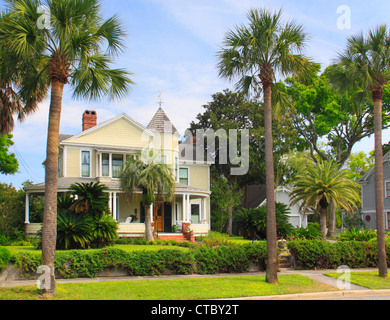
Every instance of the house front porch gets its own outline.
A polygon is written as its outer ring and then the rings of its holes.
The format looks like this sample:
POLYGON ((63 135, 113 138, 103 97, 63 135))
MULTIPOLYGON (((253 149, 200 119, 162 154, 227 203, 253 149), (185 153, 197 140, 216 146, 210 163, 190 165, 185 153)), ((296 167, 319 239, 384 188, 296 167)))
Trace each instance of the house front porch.
MULTIPOLYGON (((193 188, 177 183, 175 195, 172 202, 163 202, 155 203, 151 208, 152 215, 149 223, 153 224, 157 237, 161 239, 183 241, 186 239, 191 240, 189 233, 194 237, 203 235, 207 235, 210 229, 210 192, 193 188)), ((118 184, 110 184, 108 192, 109 194, 109 208, 112 213, 114 219, 119 222, 119 226, 118 233, 120 237, 144 237, 145 233, 145 208, 141 201, 130 197, 119 189, 118 184)), ((36 235, 41 227, 41 223, 30 223, 29 206, 29 199, 32 194, 44 194, 44 184, 38 184, 30 187, 26 189, 25 235, 36 235)), ((60 177, 58 192, 63 193, 68 192, 69 185, 75 181, 63 181, 60 177)), ((82 182, 90 182, 91 178, 82 182)))

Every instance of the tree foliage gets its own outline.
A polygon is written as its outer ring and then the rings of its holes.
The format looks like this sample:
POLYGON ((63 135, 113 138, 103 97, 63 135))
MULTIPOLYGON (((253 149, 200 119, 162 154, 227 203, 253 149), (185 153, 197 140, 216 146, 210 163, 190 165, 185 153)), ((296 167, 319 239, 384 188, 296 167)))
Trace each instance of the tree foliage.
POLYGON ((5 134, 0 136, 0 173, 5 174, 13 174, 17 172, 18 168, 18 162, 14 153, 10 153, 8 148, 14 144, 12 140, 12 135, 8 134, 5 134))

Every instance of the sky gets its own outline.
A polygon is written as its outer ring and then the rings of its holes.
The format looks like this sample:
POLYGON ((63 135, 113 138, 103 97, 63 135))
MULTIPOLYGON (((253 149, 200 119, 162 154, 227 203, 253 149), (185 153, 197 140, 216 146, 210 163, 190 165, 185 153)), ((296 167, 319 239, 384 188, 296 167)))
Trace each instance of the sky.
MULTIPOLYGON (((197 114, 203 112, 203 106, 212 100, 212 95, 227 88, 234 89, 234 84, 218 77, 216 54, 222 45, 224 37, 229 30, 247 22, 246 13, 253 8, 268 8, 274 10, 283 9, 283 17, 286 22, 292 19, 303 25, 310 38, 307 44, 306 55, 326 68, 337 57, 337 53, 342 51, 349 36, 389 22, 390 1, 378 0, 329 0, 325 1, 313 0, 270 0, 264 1, 245 0, 102 0, 102 11, 105 18, 117 15, 127 31, 125 52, 115 60, 115 67, 123 68, 133 73, 132 79, 135 83, 129 95, 120 101, 104 100, 92 103, 80 100, 73 100, 71 88, 66 86, 63 101, 60 134, 76 134, 81 131, 82 113, 86 110, 96 110, 99 123, 124 112, 139 122, 146 126, 159 107, 157 98, 160 90, 165 112, 181 134, 188 128, 191 121, 195 120, 197 114)), ((13 175, 0 175, 0 182, 11 183, 18 188, 26 179, 36 183, 44 182, 44 169, 41 163, 45 160, 48 118, 49 98, 40 104, 39 110, 15 127, 13 134, 14 145, 9 150, 17 155, 19 162, 19 172, 13 175)), ((352 151, 363 151, 367 153, 374 148, 373 137, 361 141, 352 151)), ((387 129, 383 134, 383 143, 390 141, 390 133, 387 129)), ((0 0, 0 10, 4 10, 4 1, 0 0)))

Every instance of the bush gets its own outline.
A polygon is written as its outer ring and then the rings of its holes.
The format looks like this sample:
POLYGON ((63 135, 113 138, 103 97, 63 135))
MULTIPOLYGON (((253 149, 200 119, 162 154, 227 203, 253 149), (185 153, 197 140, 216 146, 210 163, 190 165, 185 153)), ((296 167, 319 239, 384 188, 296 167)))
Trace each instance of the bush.
MULTIPOLYGON (((246 239, 255 239, 256 234, 260 239, 266 239, 266 219, 267 215, 266 208, 266 204, 258 208, 248 209, 243 209, 236 213, 235 220, 236 224, 241 235, 246 239)), ((278 237, 286 238, 290 235, 293 230, 293 226, 289 222, 289 210, 287 206, 283 203, 275 202, 275 209, 277 229, 277 233, 278 237)))
MULTIPOLYGON (((290 242, 289 240, 288 247, 295 259, 296 267, 299 269, 335 269, 342 265, 346 265, 352 268, 373 268, 377 267, 377 256, 378 252, 376 242, 364 242, 348 241, 332 243, 316 240, 295 240, 290 242)), ((388 261, 390 261, 390 255, 388 252, 388 261)))
MULTIPOLYGON (((235 246, 231 245, 223 245, 216 248, 212 248, 206 245, 198 245, 192 250, 187 251, 177 250, 140 251, 128 252, 114 248, 57 251, 55 259, 55 269, 57 277, 65 278, 86 277, 96 277, 100 272, 113 269, 118 270, 126 270, 131 276, 148 276, 166 274, 190 274, 194 273, 205 274, 247 272, 252 263, 259 263, 261 269, 265 269, 266 254, 267 250, 265 241, 252 244, 235 246)), ((37 250, 37 253, 22 251, 15 255, 15 261, 24 276, 29 277, 35 275, 37 269, 41 264, 41 255, 37 250)))
POLYGON ((225 245, 214 248, 207 246, 199 246, 195 251, 195 258, 197 265, 197 273, 204 274, 229 273, 239 273, 248 271, 249 268, 252 263, 258 263, 261 269, 265 270, 265 264, 267 252, 266 242, 257 242, 253 244, 239 245, 225 245))
POLYGON ((377 234, 375 230, 369 229, 364 229, 352 228, 349 230, 345 230, 341 232, 341 233, 337 235, 337 240, 340 241, 369 241, 377 238, 377 234))
POLYGON ((298 228, 294 228, 292 232, 292 238, 294 239, 321 240, 322 238, 320 227, 318 223, 308 223, 308 225, 305 229, 304 227, 298 228))
POLYGON ((9 264, 11 258, 11 254, 10 251, 3 247, 0 247, 0 271, 4 270, 8 265, 8 262, 9 264))

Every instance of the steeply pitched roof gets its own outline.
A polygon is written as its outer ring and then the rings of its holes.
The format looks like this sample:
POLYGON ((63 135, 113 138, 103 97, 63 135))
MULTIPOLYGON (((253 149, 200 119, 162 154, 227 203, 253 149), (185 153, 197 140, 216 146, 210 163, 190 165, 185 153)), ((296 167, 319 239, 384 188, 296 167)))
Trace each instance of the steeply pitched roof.
POLYGON ((159 107, 159 108, 147 127, 148 129, 163 133, 163 132, 178 133, 177 129, 173 125, 168 117, 161 107, 159 107))

